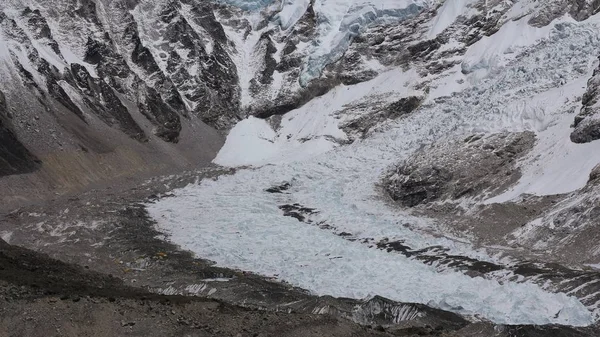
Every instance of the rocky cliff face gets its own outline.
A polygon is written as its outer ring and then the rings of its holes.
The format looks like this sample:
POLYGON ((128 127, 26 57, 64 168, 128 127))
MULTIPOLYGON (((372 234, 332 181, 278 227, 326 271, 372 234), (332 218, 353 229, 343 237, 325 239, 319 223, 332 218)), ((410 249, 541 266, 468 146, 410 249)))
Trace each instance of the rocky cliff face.
POLYGON ((597 68, 587 83, 587 90, 582 99, 582 107, 579 113, 575 118, 573 126, 574 126, 574 130, 571 134, 571 141, 578 143, 586 143, 595 140, 600 139, 600 117, 599 110, 600 68, 597 68))

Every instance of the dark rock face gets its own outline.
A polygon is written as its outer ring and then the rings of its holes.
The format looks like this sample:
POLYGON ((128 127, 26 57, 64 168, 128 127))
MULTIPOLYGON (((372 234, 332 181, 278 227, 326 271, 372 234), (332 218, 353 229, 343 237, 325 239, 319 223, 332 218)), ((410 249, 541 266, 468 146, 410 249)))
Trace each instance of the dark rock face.
POLYGON ((0 91, 0 177, 15 174, 20 174, 32 172, 39 168, 41 162, 33 155, 27 149, 17 138, 11 128, 7 109, 7 105, 4 94, 0 91))
POLYGON ((284 182, 284 183, 278 186, 274 186, 267 189, 265 191, 269 193, 285 193, 291 186, 292 185, 288 182, 284 182))
POLYGON ((276 27, 264 33, 255 47, 254 51, 261 59, 261 66, 250 82, 250 90, 255 103, 245 112, 260 118, 266 118, 276 115, 282 115, 305 104, 312 99, 326 93, 339 84, 355 84, 371 79, 378 74, 373 71, 363 71, 360 62, 360 55, 357 53, 345 55, 339 60, 328 65, 323 71, 321 76, 302 84, 301 76, 306 60, 310 57, 305 49, 300 49, 297 45, 309 43, 318 37, 316 14, 311 3, 303 15, 295 25, 287 30, 280 27, 276 27), (276 60, 275 55, 277 51, 275 44, 281 45, 279 60, 276 60), (281 78, 276 87, 273 86, 275 73, 281 78))
POLYGON ((580 113, 574 118, 574 130, 570 136, 571 141, 575 143, 585 143, 600 139, 600 107, 598 107, 600 91, 600 67, 594 70, 594 72, 592 77, 588 80, 587 86, 587 90, 582 99, 582 106, 580 113))
POLYGON ((422 98, 412 96, 404 98, 392 103, 385 108, 386 113, 392 118, 396 118, 399 116, 407 114, 412 112, 418 108, 422 102, 422 98))
POLYGON ((531 18, 528 23, 535 27, 542 27, 548 25, 555 19, 567 13, 573 18, 578 21, 582 21, 587 19, 600 11, 600 1, 596 0, 550 0, 536 12, 531 18))
POLYGON ((137 25, 130 13, 124 14, 124 19, 129 22, 125 29, 123 38, 128 47, 132 49, 131 56, 131 61, 143 71, 143 75, 148 83, 153 83, 156 92, 160 93, 165 102, 171 106, 174 110, 184 112, 186 109, 182 99, 179 93, 176 89, 173 83, 161 70, 149 49, 143 45, 140 39, 137 25))
POLYGON ((41 42, 49 46, 57 55, 61 56, 58 43, 54 39, 51 31, 49 27, 45 18, 41 14, 39 10, 31 10, 28 6, 22 14, 25 19, 26 17, 26 22, 32 32, 35 39, 41 40, 41 42))
MULTIPOLYGON (((418 109, 422 102, 423 98, 414 96, 410 96, 380 107, 375 107, 372 112, 365 114, 342 125, 342 129, 348 134, 352 136, 363 137, 367 136, 374 127, 385 120, 393 119, 397 119, 409 114, 418 109)), ((366 110, 366 107, 359 106, 359 108, 366 110)))
POLYGON ((260 107, 253 110, 252 114, 259 118, 266 118, 277 115, 282 115, 305 104, 314 98, 325 94, 334 87, 341 83, 339 77, 324 77, 311 81, 306 87, 294 92, 288 92, 289 95, 277 99, 277 104, 270 104, 265 107, 260 107))
MULTIPOLYGON (((146 10, 147 3, 129 0, 103 1, 60 1, 36 0, 29 6, 13 2, 0 10, 0 34, 8 49, 5 53, 0 52, 0 76, 3 90, 9 99, 5 111, 16 116, 13 124, 7 116, 2 116, 2 175, 31 172, 39 166, 31 152, 45 159, 44 176, 35 182, 43 189, 58 185, 69 188, 139 172, 175 168, 210 161, 222 143, 222 136, 215 129, 227 130, 240 118, 240 91, 235 64, 230 58, 231 44, 214 14, 217 4, 183 0, 161 1, 150 4, 151 9, 160 6, 161 16, 142 15, 150 21, 141 21, 137 14, 146 10), (185 146, 171 147, 161 142, 172 143, 184 142, 185 146), (183 137, 180 131, 187 126, 190 131, 183 137), (145 33, 157 27, 157 31, 151 36, 145 33), (157 35, 165 43, 157 46, 157 35), (163 59, 160 47, 168 51, 163 59), (104 165, 94 165, 100 157, 104 165)), ((37 174, 23 179, 38 179, 37 174)))
POLYGON ((143 131, 140 127, 133 119, 126 108, 110 86, 100 79, 91 77, 86 68, 76 63, 71 65, 71 72, 73 85, 77 86, 85 96, 84 100, 87 106, 104 122, 110 126, 116 126, 125 133, 134 139, 141 141, 146 141, 147 139, 143 131))
POLYGON ((586 120, 585 123, 578 125, 574 131, 570 134, 570 140, 575 143, 587 143, 596 140, 600 139, 600 120, 586 120))
POLYGON ((428 40, 417 43, 408 47, 409 52, 415 57, 424 59, 433 52, 441 47, 441 43, 434 39, 435 40, 428 40))
POLYGON ((272 83, 273 79, 273 74, 277 65, 277 61, 275 60, 273 56, 277 50, 277 49, 271 39, 269 31, 261 36, 260 43, 260 48, 264 48, 264 68, 261 73, 259 80, 260 84, 268 84, 272 83))
POLYGON ((92 0, 81 0, 76 3, 80 6, 73 9, 73 13, 90 22, 96 25, 100 26, 101 24, 96 12, 96 3, 92 0))
POLYGON ((441 199, 443 194, 453 177, 453 173, 445 168, 437 166, 415 169, 409 166, 402 166, 395 173, 402 177, 406 177, 405 181, 398 181, 398 185, 388 188, 388 191, 394 200, 399 202, 404 206, 409 207, 413 207, 422 203, 427 203, 441 199))
POLYGON ((125 88, 121 85, 121 81, 127 78, 130 74, 130 69, 121 55, 116 53, 113 49, 111 40, 107 39, 106 41, 98 40, 89 37, 86 46, 86 52, 84 57, 84 61, 96 66, 96 70, 99 76, 108 79, 109 83, 120 93, 125 93, 125 88))
MULTIPOLYGON (((143 133, 109 89, 117 92, 138 105, 140 111, 154 126, 154 133, 164 141, 177 142, 181 128, 180 116, 188 118, 191 114, 210 125, 223 130, 227 129, 239 119, 239 99, 240 95, 236 68, 226 49, 228 41, 223 28, 214 16, 212 4, 200 4, 196 2, 175 0, 157 4, 160 15, 157 22, 162 26, 160 34, 167 43, 164 47, 167 52, 166 69, 161 69, 158 59, 146 45, 155 41, 143 41, 136 21, 131 12, 140 4, 134 1, 116 1, 109 3, 105 9, 108 21, 99 19, 95 1, 80 1, 77 5, 65 4, 65 10, 76 16, 72 23, 87 22, 83 34, 87 29, 84 61, 92 65, 102 83, 88 73, 92 86, 83 85, 82 89, 85 102, 93 113, 110 126, 117 126, 134 139, 145 140, 143 133), (200 36, 193 26, 203 28, 210 36, 200 36), (187 59, 182 59, 175 49, 187 51, 187 59), (104 26, 111 21, 120 23, 122 28, 104 26), (212 44, 210 51, 207 47, 207 43, 212 44), (199 71, 191 73, 192 67, 199 71), (98 101, 105 97, 108 101, 98 101)), ((61 60, 65 61, 42 12, 28 8, 22 13, 33 36, 41 43, 48 45, 61 60)), ((58 82, 63 79, 57 69, 48 77, 47 90, 56 100, 83 119, 83 114, 58 82)), ((12 25, 6 30, 24 44, 29 38, 12 20, 7 19, 4 25, 12 25)), ((24 76, 32 87, 39 86, 25 68, 21 67, 24 76)), ((36 48, 30 47, 30 54, 36 63, 41 63, 36 48)), ((71 75, 67 73, 65 77, 70 84, 69 79, 71 75)), ((38 89, 42 96, 45 90, 38 89)))
POLYGON ((141 113, 156 126, 155 135, 168 142, 177 143, 178 141, 179 133, 182 127, 179 115, 169 106, 164 101, 160 99, 160 95, 152 88, 145 85, 139 91, 139 96, 138 107, 141 113))
POLYGON ((462 142, 458 141, 454 144, 438 144, 422 150, 391 171, 384 179, 383 184, 385 189, 391 197, 405 207, 411 207, 445 199, 456 199, 467 196, 480 196, 500 192, 518 180, 520 173, 514 167, 515 161, 530 150, 534 146, 535 136, 533 132, 524 132, 515 134, 497 134, 485 138, 475 135, 469 137, 462 142))
POLYGON ((78 117, 83 121, 87 123, 85 119, 84 115, 80 108, 72 101, 70 97, 59 84, 55 81, 48 81, 47 86, 48 91, 50 95, 78 117))
MULTIPOLYGON (((221 25, 216 19, 210 5, 189 1, 171 1, 160 7, 161 21, 165 25, 163 38, 173 47, 163 50, 167 56, 167 68, 165 74, 176 90, 166 88, 162 90, 157 89, 165 97, 165 91, 170 90, 167 96, 174 97, 182 93, 186 100, 192 102, 191 112, 206 123, 220 130, 225 130, 235 123, 239 118, 240 89, 236 66, 226 50, 227 40, 225 33, 221 25), (201 36, 193 29, 192 25, 200 27, 210 36, 201 36), (173 48, 185 50, 188 58, 182 58, 173 48), (190 15, 184 17, 181 13, 184 4, 190 15), (212 51, 207 47, 206 39, 212 40, 212 51)), ((179 107, 172 104, 165 100, 177 111, 185 110, 184 106, 179 107)))

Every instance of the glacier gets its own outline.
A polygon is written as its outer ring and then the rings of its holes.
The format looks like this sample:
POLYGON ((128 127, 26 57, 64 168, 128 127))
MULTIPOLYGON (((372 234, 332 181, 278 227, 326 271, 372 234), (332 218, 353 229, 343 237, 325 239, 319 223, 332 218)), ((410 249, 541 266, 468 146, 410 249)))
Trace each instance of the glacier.
MULTIPOLYGON (((451 253, 487 261, 497 261, 495 257, 445 233, 438 233, 429 219, 415 217, 384 203, 376 184, 388 168, 424 145, 443 139, 454 139, 479 132, 534 131, 542 140, 526 160, 541 163, 550 160, 565 163, 574 158, 559 154, 564 148, 550 148, 570 125, 570 115, 557 102, 575 102, 585 89, 585 83, 596 63, 595 56, 600 44, 597 34, 598 16, 583 23, 564 18, 545 28, 535 28, 510 41, 508 32, 520 31, 522 20, 510 21, 498 35, 476 42, 466 53, 465 64, 483 64, 492 59, 495 65, 478 74, 461 72, 461 64, 455 66, 450 75, 431 84, 429 100, 418 112, 398 121, 391 121, 367 138, 342 146, 336 140, 345 138, 337 126, 343 119, 343 107, 422 94, 416 85, 422 78, 414 71, 390 70, 370 81, 350 86, 341 86, 284 116, 278 129, 273 130, 267 122, 255 119, 239 122, 214 162, 228 166, 254 165, 234 174, 200 182, 175 191, 173 196, 148 205, 149 214, 157 221, 158 229, 168 234, 171 241, 221 266, 253 271, 310 290, 316 294, 358 298, 380 295, 399 301, 422 303, 467 315, 480 317, 502 324, 548 324, 589 325, 599 316, 598 307, 585 307, 575 296, 547 291, 540 285, 471 277, 457 271, 441 271, 403 256, 379 250, 366 243, 384 239, 399 240, 416 249, 434 246, 447 247, 451 253), (315 209, 314 222, 333 225, 337 231, 351 234, 355 240, 349 241, 320 228, 282 215, 279 205, 296 204, 315 209), (291 187, 285 194, 271 194, 264 190, 287 181, 291 187), (430 104, 443 93, 452 95, 452 99, 430 104), (329 146, 310 144, 315 140, 329 141, 329 146), (539 65, 539 55, 547 56, 545 65, 539 65), (524 51, 519 58, 514 57, 517 50, 524 51)), ((589 163, 600 161, 600 141, 577 153, 593 153, 589 163)), ((578 188, 578 182, 560 190, 578 188)), ((592 169, 587 163, 583 171, 592 169)))

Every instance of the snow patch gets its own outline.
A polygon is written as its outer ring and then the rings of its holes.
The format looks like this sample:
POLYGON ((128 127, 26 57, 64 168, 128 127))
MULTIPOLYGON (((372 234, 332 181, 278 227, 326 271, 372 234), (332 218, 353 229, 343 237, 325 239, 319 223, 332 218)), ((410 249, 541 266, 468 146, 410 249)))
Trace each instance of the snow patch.
POLYGON ((584 187, 588 181, 590 172, 600 161, 600 141, 583 144, 575 144, 570 141, 569 136, 572 131, 570 126, 574 117, 567 114, 555 125, 545 132, 538 134, 539 139, 532 153, 528 154, 523 167, 523 175, 517 185, 500 195, 487 200, 486 203, 502 203, 518 197, 523 194, 531 194, 541 196, 568 193, 584 187))
POLYGON ((279 21, 280 25, 282 29, 286 30, 294 26, 300 19, 304 14, 310 4, 310 0, 282 0, 281 9, 274 19, 279 21))
POLYGON ((61 53, 68 65, 70 65, 76 63, 81 65, 85 67, 92 77, 93 77, 97 78, 98 76, 96 72, 95 66, 84 61, 83 60, 82 58, 78 56, 67 47, 60 44, 59 49, 61 53))
POLYGON ((384 73, 375 79, 352 86, 341 85, 333 89, 326 95, 314 99, 300 108, 292 111, 282 116, 281 124, 276 132, 267 121, 251 117, 238 123, 230 132, 224 145, 213 162, 225 166, 242 166, 251 165, 258 166, 271 163, 281 163, 306 159, 329 151, 348 140, 347 136, 338 126, 343 119, 335 114, 349 103, 362 99, 366 96, 377 96, 386 95, 389 101, 415 93, 408 85, 417 76, 414 70, 406 73, 399 70, 394 70, 384 73))
MULTIPOLYGON (((254 54, 261 35, 260 32, 253 30, 248 34, 243 30, 223 24, 223 28, 228 39, 234 44, 234 49, 230 50, 229 54, 236 66, 241 92, 241 102, 242 108, 252 104, 253 98, 250 92, 250 84, 260 66, 254 54)), ((252 22, 259 21, 260 16, 256 15, 248 14, 247 18, 252 22)), ((220 22, 223 19, 218 18, 220 22)))
POLYGON ((554 28, 554 24, 541 28, 537 28, 533 27, 528 24, 529 16, 514 21, 508 22, 501 27, 501 29, 492 36, 485 36, 469 48, 464 56, 464 60, 462 64, 463 72, 468 73, 474 72, 479 70, 486 71, 504 66, 508 61, 516 56, 518 49, 535 44, 538 41, 549 36, 550 31, 554 28))
POLYGON ((266 121, 254 117, 250 117, 240 122, 231 130, 223 147, 215 159, 215 163, 226 166, 240 165, 241 166, 259 163, 272 156, 276 151, 275 143, 276 134, 266 121))
POLYGON ((0 232, 0 239, 4 240, 6 243, 10 243, 10 241, 13 235, 13 232, 7 231, 4 231, 0 232))
MULTIPOLYGON (((446 0, 440 9, 438 9, 438 13, 434 20, 432 25, 428 33, 428 39, 433 39, 434 38, 455 22, 458 17, 462 15, 465 16, 469 16, 470 12, 466 10, 469 5, 473 4, 477 0, 446 0)), ((474 10, 471 12, 475 12, 474 10)))

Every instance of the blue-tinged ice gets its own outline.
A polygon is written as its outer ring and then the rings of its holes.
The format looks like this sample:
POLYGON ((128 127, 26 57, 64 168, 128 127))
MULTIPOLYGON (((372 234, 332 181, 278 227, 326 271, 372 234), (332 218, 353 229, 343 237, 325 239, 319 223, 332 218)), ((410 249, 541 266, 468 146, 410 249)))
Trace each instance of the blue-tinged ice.
MULTIPOLYGON (((369 25, 387 22, 400 23, 415 16, 431 4, 432 0, 314 0, 312 6, 317 19, 317 35, 308 50, 309 57, 303 66, 300 78, 300 85, 305 87, 312 79, 320 77, 324 67, 337 60, 345 53, 352 41, 353 37, 362 33, 369 25)), ((292 28, 305 14, 312 0, 215 0, 249 11, 257 11, 269 7, 277 13, 271 19, 272 23, 279 26, 284 31, 292 28)))
POLYGON ((329 64, 336 61, 346 52, 354 37, 362 33, 369 25, 390 22, 400 23, 415 16, 428 5, 428 1, 409 0, 405 1, 389 1, 383 0, 363 1, 317 0, 314 6, 317 13, 319 29, 319 37, 314 43, 313 50, 301 73, 300 84, 304 86, 313 79, 320 77, 323 69, 329 64))
POLYGON ((252 11, 261 9, 270 5, 277 0, 217 0, 217 2, 225 3, 248 11, 252 11))

